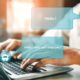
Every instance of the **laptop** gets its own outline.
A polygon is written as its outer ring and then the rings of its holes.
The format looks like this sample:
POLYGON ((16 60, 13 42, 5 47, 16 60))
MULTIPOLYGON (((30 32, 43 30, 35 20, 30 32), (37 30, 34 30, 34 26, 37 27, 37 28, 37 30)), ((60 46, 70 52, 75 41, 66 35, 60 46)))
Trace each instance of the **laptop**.
MULTIPOLYGON (((36 68, 32 65, 35 63, 32 63, 32 64, 28 66, 26 70, 22 70, 20 67, 21 61, 23 60, 15 60, 12 58, 11 57, 11 61, 7 62, 1 62, 2 66, 5 71, 9 76, 11 79, 16 80, 26 80, 38 78, 47 76, 59 74, 66 73, 72 70, 74 70, 70 67, 64 67, 66 66, 62 67, 49 64, 46 64, 45 66, 38 68, 36 68)), ((3 58, 5 60, 7 60, 6 57, 8 58, 8 56, 4 55, 3 58)))

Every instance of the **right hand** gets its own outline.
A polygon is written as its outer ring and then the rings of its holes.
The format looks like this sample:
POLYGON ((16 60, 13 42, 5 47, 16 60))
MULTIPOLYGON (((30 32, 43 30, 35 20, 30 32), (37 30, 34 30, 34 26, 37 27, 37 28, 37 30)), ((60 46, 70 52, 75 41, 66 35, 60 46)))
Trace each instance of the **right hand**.
MULTIPOLYGON (((41 67, 47 64, 50 64, 60 66, 66 66, 75 64, 80 65, 80 50, 68 47, 66 47, 68 48, 64 47, 64 57, 60 59, 56 59, 52 58, 54 59, 47 58, 39 59, 35 59, 33 56, 33 59, 24 59, 22 62, 20 67, 23 69, 27 69, 25 68, 29 66, 28 65, 32 64, 34 62, 38 62, 36 65, 36 67, 41 67)), ((37 56, 36 54, 35 56, 37 56)), ((30 54, 30 56, 31 56, 31 55, 30 54)))
MULTIPOLYGON (((9 39, 5 41, 0 43, 0 51, 5 50, 10 51, 15 50, 15 49, 20 47, 21 45, 21 40, 13 39, 9 39)), ((13 56, 15 57, 14 58, 20 57, 22 56, 17 54, 13 56)))

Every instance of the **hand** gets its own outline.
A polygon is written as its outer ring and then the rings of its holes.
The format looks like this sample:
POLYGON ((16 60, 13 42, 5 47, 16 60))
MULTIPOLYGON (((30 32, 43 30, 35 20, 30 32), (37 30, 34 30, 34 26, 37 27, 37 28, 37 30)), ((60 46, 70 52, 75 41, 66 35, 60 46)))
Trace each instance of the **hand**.
POLYGON ((24 59, 21 64, 20 68, 25 70, 28 66, 35 62, 36 62, 38 63, 34 66, 38 68, 44 66, 44 65, 41 61, 40 59, 24 59))
POLYGON ((61 66, 69 65, 76 64, 80 65, 80 51, 76 49, 68 48, 64 48, 64 57, 61 59, 24 59, 22 62, 20 67, 23 69, 26 69, 26 67, 34 62, 38 62, 36 65, 36 67, 40 67, 46 65, 47 64, 51 64, 61 66))
MULTIPOLYGON (((5 50, 10 51, 14 50, 19 47, 21 46, 21 41, 16 39, 9 39, 5 41, 0 43, 0 51, 5 50)), ((15 56, 14 54, 14 58, 18 57, 19 59, 21 56, 20 54, 19 57, 17 53, 15 56)))

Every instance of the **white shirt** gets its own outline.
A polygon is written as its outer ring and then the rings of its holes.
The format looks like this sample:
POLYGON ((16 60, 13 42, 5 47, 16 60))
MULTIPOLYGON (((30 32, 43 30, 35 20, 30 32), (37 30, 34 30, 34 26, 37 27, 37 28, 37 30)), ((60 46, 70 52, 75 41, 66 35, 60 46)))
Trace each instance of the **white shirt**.
MULTIPOLYGON (((64 43, 65 45, 69 45, 70 47, 80 49, 80 19, 74 19, 73 22, 73 29, 69 30, 63 30, 65 31, 59 30, 49 30, 42 36, 53 36, 51 37, 60 36, 58 37, 63 36, 64 38, 64 43)), ((74 13, 80 15, 80 3, 73 8, 74 13)))

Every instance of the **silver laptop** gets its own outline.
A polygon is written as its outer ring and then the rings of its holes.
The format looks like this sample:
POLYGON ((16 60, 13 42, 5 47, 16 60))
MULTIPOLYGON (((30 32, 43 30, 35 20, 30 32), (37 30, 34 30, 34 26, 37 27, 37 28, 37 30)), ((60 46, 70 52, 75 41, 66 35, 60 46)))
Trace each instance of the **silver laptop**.
POLYGON ((38 78, 46 76, 53 75, 57 74, 64 73, 68 72, 72 70, 72 68, 68 67, 59 67, 54 65, 48 64, 42 67, 38 68, 35 67, 35 64, 36 62, 33 63, 26 68, 26 70, 22 70, 20 67, 21 62, 22 60, 17 59, 19 60, 15 59, 17 60, 13 59, 13 57, 10 57, 9 53, 10 54, 8 51, 3 50, 0 55, 0 59, 4 62, 2 62, 1 63, 4 69, 11 79, 12 78, 14 80, 24 80, 38 78), (11 61, 5 62, 5 61, 9 60, 8 59, 11 61))
POLYGON ((21 63, 21 61, 12 61, 12 62, 6 62, 6 63, 2 62, 1 63, 5 71, 6 71, 6 72, 9 75, 10 78, 14 79, 14 80, 29 80, 29 79, 40 78, 40 77, 44 77, 44 76, 50 76, 50 75, 61 74, 61 73, 65 73, 70 71, 73 70, 72 68, 69 67, 59 67, 54 65, 48 64, 43 67, 36 69, 33 70, 31 68, 33 67, 29 66, 29 69, 28 70, 22 70, 22 69, 20 69, 20 63, 21 63), (28 70, 30 70, 28 71, 28 70), (32 70, 32 71, 31 70, 32 70))

